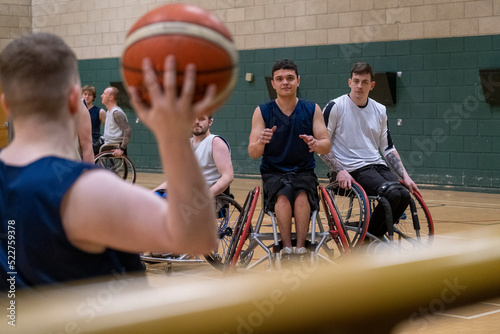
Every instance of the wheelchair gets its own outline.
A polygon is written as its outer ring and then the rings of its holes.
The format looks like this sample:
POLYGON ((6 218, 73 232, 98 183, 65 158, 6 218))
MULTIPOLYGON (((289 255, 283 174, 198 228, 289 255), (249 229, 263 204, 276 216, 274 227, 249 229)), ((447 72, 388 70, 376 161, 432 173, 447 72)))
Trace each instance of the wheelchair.
POLYGON ((403 214, 394 222, 390 205, 383 195, 383 191, 388 187, 402 188, 407 189, 401 180, 398 182, 389 182, 382 189, 382 194, 375 196, 367 196, 365 191, 357 182, 353 181, 351 189, 347 190, 340 187, 336 181, 330 183, 326 188, 345 230, 349 246, 353 248, 368 244, 376 244, 384 243, 404 251, 408 251, 432 245, 434 230, 434 226, 431 214, 421 194, 417 192, 410 193, 410 203, 403 214), (367 232, 373 210, 380 203, 384 208, 386 215, 387 232, 383 238, 378 238, 367 232))
MULTIPOLYGON (((372 212, 379 203, 385 208, 386 216, 386 223, 388 232, 384 235, 384 241, 388 242, 403 251, 409 251, 420 248, 429 246, 433 243, 434 230, 434 226, 431 214, 427 206, 419 192, 410 193, 410 202, 404 213, 393 224, 393 218, 389 203, 382 195, 372 196, 368 196, 370 203, 370 209, 372 212)), ((385 186, 389 188, 392 187, 408 189, 401 180, 398 182, 387 183, 385 186)), ((372 241, 378 239, 368 233, 367 232, 367 235, 372 241)), ((382 192, 386 189, 382 189, 382 192)))
MULTIPOLYGON (((216 196, 215 201, 216 208, 217 244, 217 248, 211 253, 205 255, 205 260, 215 268, 224 272, 232 260, 230 254, 234 253, 235 241, 237 237, 242 235, 243 227, 243 223, 246 219, 243 209, 234 199, 232 195, 221 194, 216 196)), ((247 267, 252 257, 253 252, 247 252, 245 256, 240 257, 238 263, 234 263, 240 267, 247 267)), ((244 207, 247 207, 247 202, 245 202, 244 207)), ((242 249, 245 247, 242 244, 242 249)))
MULTIPOLYGON (((180 254, 168 253, 164 254, 148 253, 144 253, 140 255, 142 261, 149 264, 162 263, 167 263, 167 275, 171 272, 173 263, 181 264, 196 263, 202 263, 206 261, 216 269, 223 271, 227 268, 230 260, 229 255, 231 247, 234 237, 241 234, 242 222, 242 206, 235 200, 231 194, 222 193, 215 197, 216 222, 217 230, 217 246, 214 251, 204 256, 204 259, 198 256, 193 256, 186 254, 180 254)), ((241 257, 238 265, 246 268, 251 258, 251 252, 249 258, 241 257)), ((166 197, 164 191, 156 191, 162 197, 166 197)))
POLYGON ((364 190, 355 180, 352 184, 351 189, 344 189, 338 186, 338 183, 332 182, 325 187, 328 198, 332 201, 332 205, 341 223, 349 246, 352 249, 359 245, 363 244, 364 240, 366 236, 370 219, 371 210, 369 208, 369 199, 364 190))
POLYGON ((100 153, 95 156, 94 161, 95 164, 104 168, 108 169, 112 171, 125 181, 129 183, 135 183, 136 179, 136 170, 134 165, 130 159, 124 154, 120 157, 115 157, 113 154, 113 150, 118 148, 120 144, 106 144, 101 146, 100 153))
MULTIPOLYGON (((264 204, 254 225, 252 219, 256 209, 260 191, 260 187, 255 187, 247 196, 240 221, 243 227, 237 230, 238 234, 233 239, 229 248, 228 259, 226 263, 226 270, 234 270, 242 261, 247 269, 252 269, 266 262, 268 270, 281 269, 281 261, 280 252, 283 247, 278 231, 276 218, 274 212, 264 210, 264 204), (250 264, 253 256, 257 248, 264 251, 264 255, 250 264)), ((319 186, 324 212, 314 211, 311 215, 311 231, 307 233, 306 247, 309 251, 310 263, 313 264, 319 261, 333 263, 347 255, 350 251, 345 235, 335 211, 333 205, 324 188, 319 186)), ((296 246, 296 234, 292 232, 292 244, 296 246)))

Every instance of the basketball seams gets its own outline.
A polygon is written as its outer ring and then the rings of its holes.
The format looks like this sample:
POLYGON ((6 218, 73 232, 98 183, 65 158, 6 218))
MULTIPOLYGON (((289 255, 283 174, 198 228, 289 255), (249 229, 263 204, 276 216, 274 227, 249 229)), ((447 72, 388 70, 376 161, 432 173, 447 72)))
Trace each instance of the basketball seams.
MULTIPOLYGON (((234 65, 229 67, 224 67, 218 68, 211 70, 196 70, 197 76, 202 75, 206 75, 232 71, 234 69, 234 65)), ((142 69, 126 65, 127 64, 122 64, 123 68, 128 71, 138 73, 142 73, 142 69)), ((164 72, 164 71, 155 70, 155 74, 158 76, 163 76, 164 72)), ((177 75, 182 76, 184 75, 184 71, 177 71, 177 75)))
POLYGON ((142 40, 153 36, 175 34, 193 36, 207 40, 225 50, 230 57, 233 65, 238 63, 238 53, 232 41, 229 40, 218 32, 209 28, 195 24, 184 22, 158 22, 140 28, 129 35, 126 39, 124 50, 126 50, 132 45, 142 40))
MULTIPOLYGON (((138 87, 142 86, 142 80, 139 76, 141 59, 149 54, 154 56, 154 62, 158 61, 158 56, 166 55, 169 51, 176 56, 185 57, 184 62, 192 62, 197 65, 203 64, 204 68, 197 68, 198 77, 205 88, 212 80, 217 86, 217 92, 213 100, 212 106, 214 110, 224 103, 230 95, 237 82, 239 69, 239 59, 238 51, 231 37, 216 28, 226 29, 221 22, 215 21, 219 26, 214 27, 203 25, 210 13, 204 11, 199 13, 199 17, 193 22, 191 15, 195 7, 183 4, 164 5, 160 10, 148 12, 141 20, 140 27, 136 27, 137 22, 126 37, 122 53, 120 70, 124 85, 128 89, 131 80, 138 87), (215 57, 216 63, 206 63, 203 57, 190 60, 189 51, 184 51, 183 47, 174 42, 164 46, 153 42, 146 50, 142 50, 143 45, 148 45, 149 41, 162 36, 170 40, 175 34, 189 47, 194 47, 193 51, 204 53, 205 48, 212 51, 206 57, 215 57), (187 41, 191 38, 198 39, 206 44, 187 41), (177 10, 175 17, 181 21, 173 20, 171 15, 177 10), (217 50, 216 54, 211 53, 217 50)), ((159 62, 156 69, 157 75, 162 75, 162 66, 159 62)), ((183 71, 178 67, 177 72, 181 78, 183 71)))

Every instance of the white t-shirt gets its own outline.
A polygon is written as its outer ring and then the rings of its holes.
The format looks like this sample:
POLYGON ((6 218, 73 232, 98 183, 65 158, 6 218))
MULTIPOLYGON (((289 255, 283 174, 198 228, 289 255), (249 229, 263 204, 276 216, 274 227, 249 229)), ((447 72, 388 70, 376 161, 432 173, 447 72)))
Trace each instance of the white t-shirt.
POLYGON ((116 144, 116 143, 120 144, 123 140, 123 131, 119 128, 114 119, 113 114, 115 111, 120 112, 126 117, 126 115, 120 107, 116 106, 106 112, 106 119, 104 133, 103 135, 105 144, 116 144))
POLYGON ((390 152, 395 150, 387 125, 386 107, 370 98, 368 98, 367 106, 361 107, 357 106, 347 94, 330 101, 325 107, 323 111, 324 116, 327 121, 327 129, 331 140, 332 148, 328 156, 332 156, 349 172, 353 171, 364 166, 374 164, 385 164, 380 152, 385 156, 390 152))

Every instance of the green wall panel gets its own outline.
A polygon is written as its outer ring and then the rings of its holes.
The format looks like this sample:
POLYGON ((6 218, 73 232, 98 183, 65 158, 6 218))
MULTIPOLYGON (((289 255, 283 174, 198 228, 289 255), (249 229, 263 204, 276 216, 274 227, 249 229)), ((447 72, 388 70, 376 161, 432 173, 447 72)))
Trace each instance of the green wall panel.
POLYGON ((468 169, 470 170, 477 169, 477 154, 471 153, 456 153, 451 156, 451 164, 454 168, 463 169, 468 169))
POLYGON ((437 44, 438 40, 434 39, 426 39, 422 40, 414 40, 410 42, 411 47, 410 52, 412 54, 421 54, 436 53, 437 51, 437 44))
POLYGON ((413 71, 422 70, 424 67, 424 59, 422 55, 414 55, 408 54, 397 58, 397 69, 400 71, 413 71))
POLYGON ((463 39, 451 38, 442 38, 444 39, 439 39, 436 44, 437 46, 437 52, 440 53, 461 52, 462 52, 464 48, 464 44, 463 39))
MULTIPOLYGON (((252 50, 240 51, 240 71, 234 92, 227 102, 214 116, 215 120, 211 131, 225 137, 231 146, 235 173, 241 175, 259 175, 260 159, 253 160, 248 157, 247 148, 252 116, 256 106, 269 100, 265 77, 270 76, 273 63, 278 59, 289 58, 297 62, 301 79, 298 96, 314 101, 323 108, 328 101, 349 92, 347 84, 350 68, 355 61, 367 61, 379 72, 402 72, 402 76, 397 77, 397 104, 387 108, 391 133, 407 169, 417 183, 464 188, 479 188, 500 192, 500 106, 492 106, 485 103, 478 73, 480 68, 500 68, 500 35, 488 36, 365 43, 252 50), (245 73, 252 73, 255 77, 251 83, 245 80, 245 73)), ((137 121, 133 110, 125 109, 133 131, 128 153, 140 171, 157 171, 161 169, 155 138, 145 126, 137 121)), ((102 107, 100 96, 105 88, 113 81, 120 81, 119 58, 84 60, 79 62, 82 85, 88 84, 96 86, 97 96, 95 104, 102 107)), ((326 178, 327 168, 318 157, 317 175, 326 178)))

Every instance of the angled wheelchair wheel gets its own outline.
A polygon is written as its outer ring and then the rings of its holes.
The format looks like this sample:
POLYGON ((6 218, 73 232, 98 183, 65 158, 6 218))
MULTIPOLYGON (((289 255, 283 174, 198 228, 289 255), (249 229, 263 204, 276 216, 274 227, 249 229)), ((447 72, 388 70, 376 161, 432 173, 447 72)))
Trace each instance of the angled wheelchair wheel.
MULTIPOLYGON (((207 262, 217 269, 223 271, 230 265, 232 259, 231 252, 232 245, 238 242, 237 241, 238 235, 241 235, 242 222, 240 220, 242 212, 242 208, 232 197, 222 194, 215 197, 216 211, 216 221, 218 240, 217 249, 211 253, 204 256, 207 262)), ((251 259, 251 255, 250 257, 241 259, 238 265, 245 268, 249 263, 251 259)))
POLYGON ((327 221, 332 242, 330 242, 329 249, 333 250, 333 254, 336 260, 340 256, 350 252, 350 246, 347 237, 345 227, 343 226, 328 192, 323 186, 320 186, 321 198, 326 218, 327 221), (337 255, 334 253, 338 253, 337 255))
POLYGON ((410 204, 394 226, 394 233, 393 240, 394 244, 403 250, 411 250, 432 245, 434 230, 434 228, 432 217, 429 210, 420 193, 415 192, 414 194, 410 194, 411 198, 410 204))
POLYGON ((136 172, 135 167, 132 162, 127 156, 123 155, 120 157, 114 157, 112 151, 104 151, 96 155, 94 160, 95 164, 102 167, 110 170, 116 174, 125 181, 129 183, 135 183, 136 177, 136 172))
POLYGON ((337 182, 330 183, 325 188, 330 198, 337 215, 345 231, 345 235, 349 246, 351 248, 362 245, 367 231, 370 217, 369 202, 365 192, 357 182, 353 181, 351 188, 347 190, 340 187, 337 182))
POLYGON ((249 192, 246 199, 243 207, 243 211, 240 217, 238 224, 237 232, 230 246, 228 261, 228 269, 233 270, 237 267, 247 267, 252 259, 254 251, 254 246, 250 243, 249 235, 253 232, 252 223, 253 214, 255 211, 257 201, 259 197, 260 189, 259 187, 255 187, 252 191, 249 192))

